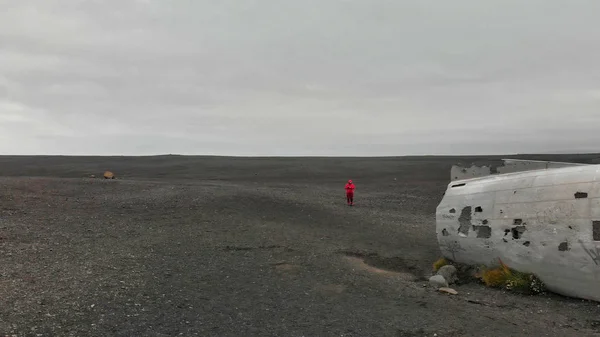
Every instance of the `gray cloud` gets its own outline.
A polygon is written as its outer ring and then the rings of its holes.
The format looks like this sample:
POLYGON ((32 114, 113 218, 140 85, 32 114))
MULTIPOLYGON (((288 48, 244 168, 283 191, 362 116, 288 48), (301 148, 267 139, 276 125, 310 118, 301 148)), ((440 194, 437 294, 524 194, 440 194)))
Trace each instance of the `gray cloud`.
POLYGON ((600 134, 594 131, 600 123, 600 68, 595 66, 600 56, 600 24, 596 17, 600 1, 517 0, 491 1, 460 0, 451 2, 395 0, 260 1, 156 0, 19 0, 0 0, 0 154, 153 154, 166 153, 248 155, 380 155, 533 152, 571 149, 598 150, 600 134))

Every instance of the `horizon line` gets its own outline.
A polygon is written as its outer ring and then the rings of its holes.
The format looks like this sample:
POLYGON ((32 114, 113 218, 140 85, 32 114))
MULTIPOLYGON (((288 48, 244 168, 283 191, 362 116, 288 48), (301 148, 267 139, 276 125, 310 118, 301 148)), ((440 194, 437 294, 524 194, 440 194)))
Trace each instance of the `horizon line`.
POLYGON ((170 156, 175 157, 207 157, 230 158, 391 158, 414 157, 491 157, 514 156, 550 156, 557 155, 561 156, 568 155, 600 155, 600 152, 558 152, 554 153, 550 152, 538 153, 533 152, 531 153, 510 153, 498 154, 483 153, 461 154, 418 154, 396 155, 300 155, 231 155, 209 154, 177 154, 173 153, 161 154, 145 154, 141 155, 123 154, 0 154, 0 157, 166 157, 170 156))

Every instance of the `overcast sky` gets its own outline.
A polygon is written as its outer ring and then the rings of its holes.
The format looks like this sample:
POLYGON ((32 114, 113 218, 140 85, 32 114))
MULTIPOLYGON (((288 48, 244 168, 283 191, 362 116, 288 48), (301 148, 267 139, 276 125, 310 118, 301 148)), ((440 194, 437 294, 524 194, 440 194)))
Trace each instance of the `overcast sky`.
POLYGON ((600 151, 600 1, 596 0, 428 0, 0 0, 0 154, 115 154, 328 155, 385 155, 543 152, 571 150, 600 151))

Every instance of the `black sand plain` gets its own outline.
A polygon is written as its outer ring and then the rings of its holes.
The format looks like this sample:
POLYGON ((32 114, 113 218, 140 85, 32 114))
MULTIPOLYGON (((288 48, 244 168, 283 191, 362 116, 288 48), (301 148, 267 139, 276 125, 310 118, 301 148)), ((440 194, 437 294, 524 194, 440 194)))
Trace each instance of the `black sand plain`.
MULTIPOLYGON (((159 156, 153 157, 0 157, 0 336, 399 336, 600 336, 600 304, 548 294, 528 297, 486 288, 476 282, 454 286, 459 295, 442 294, 426 286, 432 263, 440 256, 435 237, 435 210, 449 181, 451 164, 497 162, 500 157, 297 158, 252 158, 159 156), (357 184, 356 207, 346 206, 343 187, 348 178, 357 184), (118 179, 106 180, 100 178, 105 169, 113 171, 118 179)), ((510 157, 600 163, 600 155, 533 155, 510 157)))

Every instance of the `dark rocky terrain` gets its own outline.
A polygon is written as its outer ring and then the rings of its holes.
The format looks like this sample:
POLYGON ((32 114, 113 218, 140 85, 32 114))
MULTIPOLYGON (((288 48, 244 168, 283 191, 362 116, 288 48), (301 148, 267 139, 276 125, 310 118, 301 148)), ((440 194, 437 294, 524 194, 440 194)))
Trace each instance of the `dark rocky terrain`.
MULTIPOLYGON (((237 158, 163 156, 149 157, 0 157, 0 335, 33 336, 473 336, 600 336, 600 304, 549 294, 529 297, 488 289, 476 283, 457 285, 458 295, 445 295, 425 286, 433 263, 440 256, 435 237, 435 209, 449 181, 451 165, 460 162, 488 163, 500 157, 304 158, 237 158), (350 177, 357 184, 356 207, 346 207, 343 186, 350 177), (117 180, 90 179, 91 173, 100 178, 106 169, 115 172, 117 180)), ((548 155, 516 157, 595 163, 600 163, 600 155, 548 155)))

